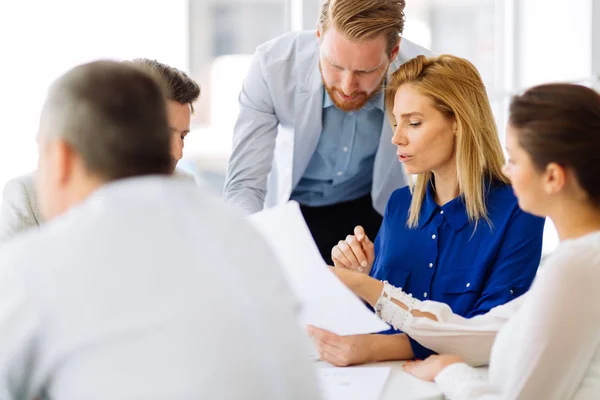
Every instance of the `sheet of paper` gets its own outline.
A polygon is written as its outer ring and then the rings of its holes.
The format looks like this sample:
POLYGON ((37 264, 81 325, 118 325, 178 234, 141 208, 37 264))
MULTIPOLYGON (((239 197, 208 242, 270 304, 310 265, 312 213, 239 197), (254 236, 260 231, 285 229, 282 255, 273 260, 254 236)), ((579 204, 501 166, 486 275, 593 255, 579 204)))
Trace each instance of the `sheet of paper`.
POLYGON ((317 369, 317 378, 321 391, 324 400, 378 400, 382 394, 383 389, 390 372, 390 367, 351 367, 349 368, 321 368, 317 369))
POLYGON ((389 329, 389 325, 384 322, 365 306, 335 275, 326 265, 320 254, 301 213, 298 203, 291 201, 284 205, 268 209, 248 217, 251 222, 264 236, 280 262, 291 288, 301 303, 302 310, 300 316, 302 324, 310 324, 333 332, 340 335, 360 334, 378 332, 389 329))

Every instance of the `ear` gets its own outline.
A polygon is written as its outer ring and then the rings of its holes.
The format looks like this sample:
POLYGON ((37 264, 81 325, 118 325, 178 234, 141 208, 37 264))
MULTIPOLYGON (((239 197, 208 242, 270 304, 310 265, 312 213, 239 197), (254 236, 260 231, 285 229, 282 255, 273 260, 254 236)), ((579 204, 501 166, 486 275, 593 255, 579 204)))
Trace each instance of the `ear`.
POLYGON ((544 173, 543 187, 547 194, 555 194, 559 192, 564 188, 565 184, 567 171, 561 166, 555 163, 551 163, 546 166, 544 173))
POLYGON ((453 133, 456 137, 457 133, 458 125, 456 117, 452 117, 452 125, 453 133))
POLYGON ((48 167, 51 168, 52 174, 52 179, 61 186, 66 185, 72 178, 77 160, 77 155, 69 144, 61 140, 58 140, 51 144, 53 148, 50 154, 51 154, 48 167))
POLYGON ((316 32, 317 39, 320 45, 321 42, 322 36, 322 35, 320 30, 318 28, 316 32))
POLYGON ((400 49, 400 45, 402 38, 399 36, 395 46, 394 46, 390 55, 390 63, 391 63, 395 60, 399 53, 400 49))

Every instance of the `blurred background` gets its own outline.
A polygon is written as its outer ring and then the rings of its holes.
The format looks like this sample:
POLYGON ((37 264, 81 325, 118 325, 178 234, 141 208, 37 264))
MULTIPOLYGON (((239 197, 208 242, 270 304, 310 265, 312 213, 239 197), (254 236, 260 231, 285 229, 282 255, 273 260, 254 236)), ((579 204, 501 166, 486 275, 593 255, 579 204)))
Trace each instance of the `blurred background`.
MULTIPOLYGON (((320 0, 34 0, 14 2, 3 0, 0 6, 0 187, 12 177, 35 170, 37 151, 35 140, 39 113, 49 84, 60 74, 77 64, 99 58, 126 59, 140 57, 153 58, 186 71, 202 85, 202 96, 196 108, 192 132, 185 140, 185 157, 179 166, 205 178, 220 192, 231 144, 232 128, 238 112, 237 96, 256 45, 289 31, 315 28, 320 0)), ((506 120, 506 110, 511 94, 534 84, 550 81, 571 81, 597 86, 600 69, 600 26, 591 22, 600 20, 600 0, 407 0, 405 37, 439 54, 450 53, 467 58, 477 66, 486 84, 502 139, 506 120)), ((545 252, 552 250, 558 241, 553 228, 549 225, 545 240, 545 252)))

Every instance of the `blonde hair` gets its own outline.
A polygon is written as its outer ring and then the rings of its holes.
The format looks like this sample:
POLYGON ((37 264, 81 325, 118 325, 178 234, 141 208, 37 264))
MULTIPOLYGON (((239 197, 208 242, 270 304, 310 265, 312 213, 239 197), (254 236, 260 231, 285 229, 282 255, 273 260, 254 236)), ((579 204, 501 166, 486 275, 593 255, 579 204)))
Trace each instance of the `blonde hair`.
POLYGON ((317 23, 317 27, 322 34, 332 25, 349 39, 357 41, 374 39, 383 33, 387 39, 386 53, 390 56, 399 39, 399 35, 403 32, 404 24, 404 16, 405 0, 325 0, 322 4, 317 23))
MULTIPOLYGON (((393 108, 394 96, 401 85, 409 83, 421 93, 433 100, 435 108, 443 114, 456 120, 457 127, 456 138, 456 164, 459 192, 463 196, 469 221, 475 221, 476 227, 478 222, 482 218, 489 222, 485 200, 485 186, 492 181, 509 182, 502 172, 504 158, 491 108, 484 84, 475 66, 465 59, 450 55, 444 55, 430 58, 420 55, 403 64, 391 77, 386 90, 386 107, 390 115, 393 108)), ((418 227, 420 210, 425 196, 428 184, 432 184, 433 173, 429 171, 418 175, 411 187, 413 195, 409 212, 408 227, 418 227)))

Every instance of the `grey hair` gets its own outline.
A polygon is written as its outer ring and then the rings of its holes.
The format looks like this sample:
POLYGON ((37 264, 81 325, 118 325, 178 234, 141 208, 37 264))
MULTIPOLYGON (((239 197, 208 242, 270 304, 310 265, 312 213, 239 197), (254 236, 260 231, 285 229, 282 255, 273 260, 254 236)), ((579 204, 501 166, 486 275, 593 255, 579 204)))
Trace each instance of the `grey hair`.
POLYGON ((79 154, 89 172, 109 180, 141 175, 170 173, 172 164, 170 153, 170 133, 168 124, 164 90, 156 79, 139 69, 126 64, 112 61, 98 61, 78 66, 58 78, 50 87, 40 122, 40 135, 63 140, 79 154))

